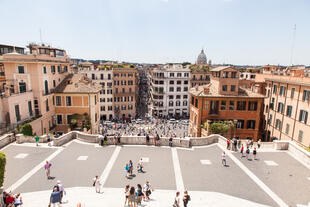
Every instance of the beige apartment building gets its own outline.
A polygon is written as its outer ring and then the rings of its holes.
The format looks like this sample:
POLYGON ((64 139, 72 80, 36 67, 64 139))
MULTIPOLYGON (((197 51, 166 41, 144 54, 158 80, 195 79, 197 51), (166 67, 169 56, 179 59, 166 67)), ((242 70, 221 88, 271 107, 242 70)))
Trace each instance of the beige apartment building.
POLYGON ((99 122, 100 118, 99 105, 99 93, 102 88, 100 84, 93 81, 82 74, 69 74, 56 88, 54 93, 55 99, 55 106, 56 128, 56 132, 60 134, 65 133, 71 130, 78 130, 87 132, 92 133, 99 133, 99 122))
POLYGON ((136 118, 136 111, 138 92, 138 73, 137 69, 133 65, 129 66, 125 65, 113 65, 113 78, 114 84, 113 93, 114 101, 113 103, 114 115, 116 119, 120 119, 127 120, 131 118, 136 118))
POLYGON ((304 146, 309 147, 310 145, 310 138, 306 135, 310 133, 310 120, 308 120, 308 116, 310 109, 310 78, 293 77, 285 76, 271 76, 265 78, 266 84, 267 97, 265 100, 265 122, 266 136, 267 140, 271 140, 275 139, 282 140, 289 140, 294 141, 304 146))
POLYGON ((2 132, 13 129, 26 121, 31 119, 34 133, 41 135, 50 131, 55 127, 55 108, 53 94, 55 88, 68 74, 70 61, 65 50, 43 45, 29 44, 29 53, 25 53, 19 46, 19 50, 10 51, 6 46, 0 46, 4 52, 0 56, 0 66, 1 86, 0 90, 1 94, 0 101, 1 108, 0 112, 2 132))

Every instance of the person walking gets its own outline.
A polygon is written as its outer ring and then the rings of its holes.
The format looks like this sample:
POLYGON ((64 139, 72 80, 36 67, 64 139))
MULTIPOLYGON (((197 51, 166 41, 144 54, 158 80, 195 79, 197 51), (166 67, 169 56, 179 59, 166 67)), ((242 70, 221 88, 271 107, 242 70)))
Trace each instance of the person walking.
POLYGON ((172 147, 173 140, 172 136, 170 136, 169 141, 169 146, 172 147))
POLYGON ((187 191, 184 191, 183 202, 183 206, 186 207, 187 207, 188 202, 191 200, 190 196, 189 196, 187 191))
POLYGON ((143 188, 145 195, 145 199, 149 200, 150 198, 151 192, 152 194, 152 189, 151 185, 149 181, 146 181, 146 184, 144 186, 144 190, 143 188))
POLYGON ((51 147, 51 138, 50 134, 47 133, 47 142, 49 147, 51 147))
POLYGON ((240 151, 241 155, 241 158, 245 157, 244 156, 243 152, 244 154, 244 147, 242 143, 240 151))
POLYGON ((20 193, 19 193, 15 196, 14 207, 18 207, 22 206, 23 203, 22 198, 20 195, 20 193))
POLYGON ((259 150, 261 146, 261 139, 259 139, 257 143, 258 147, 259 150))
POLYGON ((107 144, 107 135, 105 135, 104 138, 104 146, 108 145, 107 144))
POLYGON ((251 148, 247 147, 246 154, 246 159, 250 160, 249 159, 250 153, 250 149, 251 148))
POLYGON ((132 206, 136 207, 136 201, 135 197, 136 191, 135 193, 135 189, 133 186, 130 188, 129 195, 129 201, 130 207, 134 207, 132 206))
POLYGON ((105 145, 104 144, 104 136, 103 135, 99 135, 100 145, 101 146, 105 145))
POLYGON ((129 174, 130 170, 129 165, 126 163, 125 169, 126 173, 125 177, 128 178, 129 178, 129 174))
POLYGON ((256 160, 257 151, 255 146, 254 148, 253 153, 254 160, 256 160))
POLYGON ((175 196, 173 207, 180 207, 180 192, 176 192, 176 198, 175 196))
POLYGON ((57 182, 58 189, 60 193, 61 197, 60 204, 62 204, 62 200, 65 193, 64 187, 63 186, 60 181, 59 179, 57 182))
POLYGON ((132 176, 133 174, 133 163, 131 159, 129 162, 129 175, 132 176))
POLYGON ((237 151, 237 139, 235 137, 233 143, 234 147, 234 151, 237 151))
POLYGON ((125 192, 125 204, 124 204, 126 207, 126 201, 128 206, 129 204, 129 195, 130 185, 126 185, 125 190, 124 194, 125 192))
POLYGON ((56 186, 55 188, 54 186, 53 191, 50 196, 50 202, 49 207, 61 207, 60 200, 61 202, 61 197, 60 190, 59 192, 56 186))
POLYGON ((148 132, 146 135, 146 145, 149 145, 150 139, 148 132))
POLYGON ((143 160, 141 157, 138 163, 138 166, 137 167, 138 173, 144 173, 143 168, 143 160))
POLYGON ((39 136, 35 135, 35 138, 36 146, 39 146, 39 136))
POLYGON ((46 170, 47 179, 50 179, 51 178, 50 174, 50 170, 52 165, 50 162, 46 161, 46 164, 44 166, 45 172, 46 170))
POLYGON ((160 137, 158 133, 157 133, 155 143, 156 141, 155 145, 157 146, 160 146, 160 137))
POLYGON ((142 186, 139 184, 137 184, 137 194, 136 192, 137 196, 137 200, 136 198, 137 205, 142 205, 142 198, 144 194, 143 194, 142 190, 142 186))
POLYGON ((228 138, 227 140, 227 149, 229 149, 230 144, 230 140, 228 138))
POLYGON ((226 166, 226 155, 224 151, 223 151, 221 159, 222 159, 222 165, 225 166, 226 166))
POLYGON ((100 193, 101 187, 101 183, 99 178, 97 174, 93 180, 93 185, 95 188, 96 193, 100 193))

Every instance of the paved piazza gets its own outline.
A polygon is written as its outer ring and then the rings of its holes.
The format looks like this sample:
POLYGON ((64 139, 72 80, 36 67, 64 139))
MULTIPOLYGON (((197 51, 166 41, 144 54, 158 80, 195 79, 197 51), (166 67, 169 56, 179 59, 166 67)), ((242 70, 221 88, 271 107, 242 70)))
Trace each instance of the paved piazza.
POLYGON ((14 193, 21 192, 24 202, 24 207, 38 207, 47 206, 51 190, 57 180, 61 180, 67 192, 64 207, 75 207, 78 201, 86 207, 104 206, 111 207, 124 206, 124 186, 128 184, 136 186, 138 183, 143 185, 148 179, 154 188, 151 201, 143 203, 143 206, 171 207, 177 189, 187 189, 192 198, 188 206, 198 207, 203 206, 282 206, 307 206, 310 201, 310 170, 285 152, 261 149, 258 153, 258 160, 250 161, 240 157, 239 153, 227 152, 227 167, 222 167, 221 160, 222 146, 217 144, 201 147, 196 147, 188 149, 150 146, 113 146, 101 147, 96 144, 85 143, 75 140, 62 147, 49 147, 43 144, 37 147, 33 144, 12 144, 1 150, 7 154, 7 163, 4 187, 8 190, 12 190, 14 193), (124 165, 131 159, 134 163, 134 172, 136 176, 131 179, 125 178, 124 165), (92 186, 92 180, 96 174, 100 176, 103 186, 103 194, 96 193, 92 186), (50 160, 52 164, 51 176, 56 177, 52 180, 47 180, 43 167, 45 160, 50 160), (145 174, 137 173, 136 169, 137 163, 141 157, 144 161, 145 174))

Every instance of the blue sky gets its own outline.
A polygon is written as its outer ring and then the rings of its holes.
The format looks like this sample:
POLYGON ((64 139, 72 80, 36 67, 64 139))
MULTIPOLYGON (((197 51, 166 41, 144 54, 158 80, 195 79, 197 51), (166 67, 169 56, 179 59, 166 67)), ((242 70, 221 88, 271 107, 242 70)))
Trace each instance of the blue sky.
POLYGON ((111 60, 154 63, 179 62, 187 61, 194 62, 202 47, 204 47, 208 58, 214 63, 249 64, 253 65, 264 64, 290 64, 290 58, 293 36, 293 26, 297 25, 294 48, 293 64, 303 64, 310 65, 310 0, 100 0, 23 0, 0 0, 0 18, 1 22, 0 43, 24 46, 30 42, 40 42, 40 27, 42 32, 43 42, 66 49, 70 56, 88 59, 107 59, 111 60))

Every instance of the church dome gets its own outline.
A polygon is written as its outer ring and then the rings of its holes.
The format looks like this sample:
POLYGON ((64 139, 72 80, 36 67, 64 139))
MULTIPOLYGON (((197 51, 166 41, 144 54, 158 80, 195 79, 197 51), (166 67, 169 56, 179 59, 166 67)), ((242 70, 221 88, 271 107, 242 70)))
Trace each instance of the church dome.
POLYGON ((203 49, 202 49, 200 54, 198 56, 197 60, 197 64, 207 64, 207 58, 205 54, 203 49))

